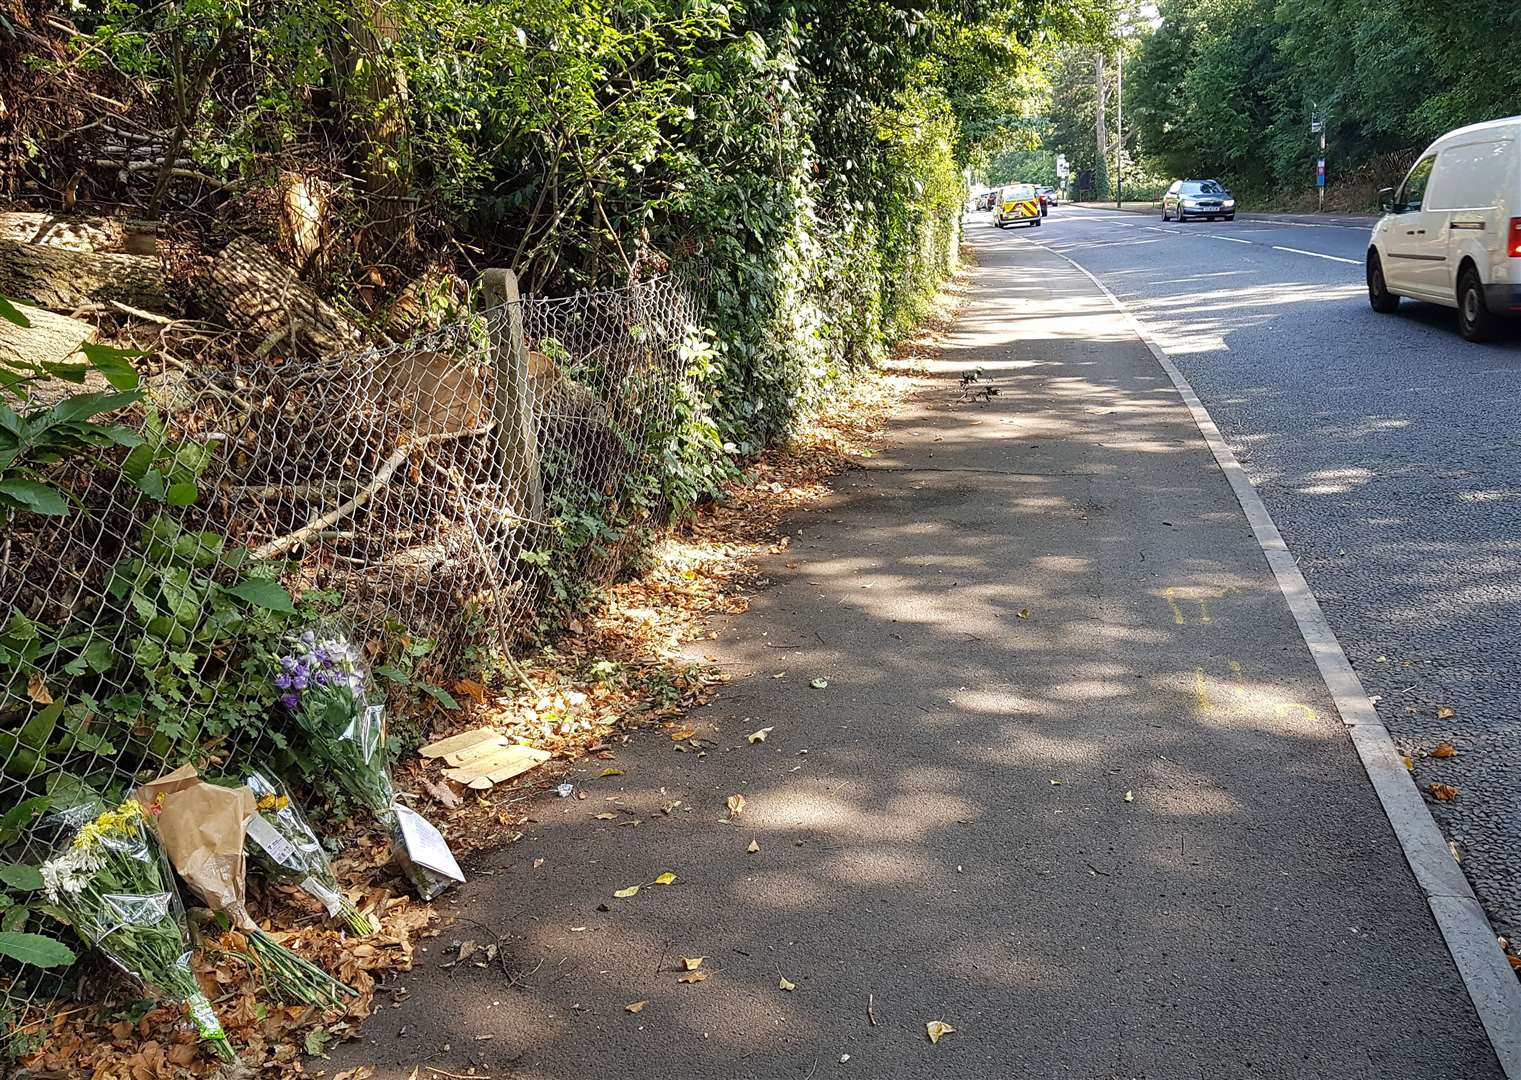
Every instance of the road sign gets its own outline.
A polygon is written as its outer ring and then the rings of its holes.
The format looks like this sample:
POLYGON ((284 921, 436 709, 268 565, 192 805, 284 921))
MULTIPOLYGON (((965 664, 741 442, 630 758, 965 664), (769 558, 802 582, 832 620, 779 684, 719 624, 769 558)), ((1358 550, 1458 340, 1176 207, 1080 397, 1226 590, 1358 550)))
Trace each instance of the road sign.
POLYGON ((1310 130, 1312 134, 1318 134, 1323 132, 1324 126, 1322 119, 1318 116, 1311 119, 1310 130))
POLYGON ((1326 163, 1324 158, 1317 159, 1316 174, 1316 184, 1317 188, 1324 188, 1326 179, 1326 163))
POLYGON ((1059 178, 1066 179, 1070 174, 1070 167, 1064 154, 1058 154, 1056 160, 1056 174, 1059 178))

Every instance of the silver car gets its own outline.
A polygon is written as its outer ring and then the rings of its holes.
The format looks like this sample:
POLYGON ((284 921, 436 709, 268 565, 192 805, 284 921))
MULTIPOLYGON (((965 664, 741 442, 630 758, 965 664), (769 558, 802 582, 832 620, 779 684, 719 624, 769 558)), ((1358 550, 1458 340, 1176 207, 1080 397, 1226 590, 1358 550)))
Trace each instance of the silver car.
POLYGON ((1190 218, 1197 218, 1234 220, 1236 204, 1230 192, 1217 181, 1210 179, 1197 180, 1180 180, 1173 183, 1163 197, 1162 216, 1164 221, 1172 219, 1180 223, 1190 218))

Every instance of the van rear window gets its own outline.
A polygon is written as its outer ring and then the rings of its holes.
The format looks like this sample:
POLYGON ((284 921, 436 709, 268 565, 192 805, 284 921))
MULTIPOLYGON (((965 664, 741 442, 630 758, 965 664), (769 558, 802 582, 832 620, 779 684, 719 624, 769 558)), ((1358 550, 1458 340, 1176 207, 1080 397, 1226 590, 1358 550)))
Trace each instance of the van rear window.
POLYGON ((1440 149, 1423 206, 1430 210, 1475 209, 1494 206, 1513 183, 1517 149, 1515 141, 1506 139, 1472 142, 1440 149))

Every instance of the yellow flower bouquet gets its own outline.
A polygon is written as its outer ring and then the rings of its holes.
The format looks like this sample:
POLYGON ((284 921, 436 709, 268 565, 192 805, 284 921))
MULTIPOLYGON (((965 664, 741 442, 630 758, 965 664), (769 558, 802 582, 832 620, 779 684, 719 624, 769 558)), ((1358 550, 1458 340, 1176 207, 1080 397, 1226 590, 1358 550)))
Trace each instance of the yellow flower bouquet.
POLYGON ((64 913, 78 935, 126 973, 166 999, 184 1005, 199 1034, 226 1062, 237 1059, 222 1027, 190 967, 190 948, 183 910, 163 854, 152 833, 144 807, 130 799, 114 809, 104 811, 79 827, 62 851, 41 867, 47 899, 64 913))

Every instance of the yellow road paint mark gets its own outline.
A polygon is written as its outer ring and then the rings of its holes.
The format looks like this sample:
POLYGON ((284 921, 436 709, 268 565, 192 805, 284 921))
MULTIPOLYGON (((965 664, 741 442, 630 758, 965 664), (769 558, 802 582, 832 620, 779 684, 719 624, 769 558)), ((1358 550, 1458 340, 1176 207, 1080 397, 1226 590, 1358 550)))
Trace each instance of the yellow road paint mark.
POLYGON ((1196 668, 1193 687, 1198 711, 1203 714, 1211 713, 1214 707, 1209 695, 1205 675, 1202 668, 1196 668))
POLYGON ((1302 703, 1279 703, 1274 709, 1275 717, 1284 718, 1297 714, 1310 723, 1317 721, 1318 716, 1314 709, 1302 703))
POLYGON ((1175 589, 1171 588, 1167 588, 1164 592, 1167 602, 1172 612, 1174 624, 1183 625, 1185 621, 1181 610, 1175 598, 1175 589))

